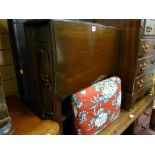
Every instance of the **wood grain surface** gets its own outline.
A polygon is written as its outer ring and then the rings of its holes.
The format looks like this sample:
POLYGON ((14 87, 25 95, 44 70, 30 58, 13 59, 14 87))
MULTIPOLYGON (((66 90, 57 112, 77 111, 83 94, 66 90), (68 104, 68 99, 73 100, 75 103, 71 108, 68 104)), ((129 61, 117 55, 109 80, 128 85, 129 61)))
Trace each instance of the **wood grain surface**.
POLYGON ((7 97, 6 100, 8 107, 9 113, 12 119, 12 124, 13 124, 15 129, 14 134, 15 135, 55 135, 59 134, 59 128, 58 123, 55 122, 51 120, 42 120, 30 110, 22 103, 20 101, 18 97, 14 96, 9 96, 11 97, 7 97))
POLYGON ((132 111, 128 111, 123 109, 121 109, 121 112, 119 118, 112 123, 112 124, 108 126, 99 133, 99 135, 119 135, 124 132, 126 128, 127 130, 127 127, 131 125, 141 114, 145 111, 155 98, 154 96, 148 96, 150 95, 146 96, 143 99, 139 100, 137 104, 136 103, 132 111), (134 116, 132 119, 131 116, 134 116))

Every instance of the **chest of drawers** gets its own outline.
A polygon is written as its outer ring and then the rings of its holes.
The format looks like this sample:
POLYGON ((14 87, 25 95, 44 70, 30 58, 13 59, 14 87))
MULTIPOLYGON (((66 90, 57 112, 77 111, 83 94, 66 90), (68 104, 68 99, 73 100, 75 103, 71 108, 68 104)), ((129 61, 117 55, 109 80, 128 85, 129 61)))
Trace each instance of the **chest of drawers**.
POLYGON ((135 19, 137 20, 121 20, 121 35, 120 52, 121 50, 120 58, 119 73, 118 73, 122 80, 123 90, 123 99, 122 106, 126 109, 131 110, 136 100, 146 94, 148 90, 152 87, 152 83, 153 77, 152 73, 154 72, 155 56, 155 20, 139 20, 135 19))

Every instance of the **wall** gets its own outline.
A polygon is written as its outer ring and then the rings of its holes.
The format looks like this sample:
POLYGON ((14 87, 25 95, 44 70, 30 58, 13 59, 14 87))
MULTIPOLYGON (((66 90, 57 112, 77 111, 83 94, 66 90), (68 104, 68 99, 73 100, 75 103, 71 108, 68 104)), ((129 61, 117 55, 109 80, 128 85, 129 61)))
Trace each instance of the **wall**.
POLYGON ((2 76, 4 91, 6 96, 17 94, 16 95, 18 94, 18 90, 16 78, 15 71, 13 63, 13 59, 11 49, 9 37, 7 22, 8 21, 4 19, 0 19, 0 71, 2 76))

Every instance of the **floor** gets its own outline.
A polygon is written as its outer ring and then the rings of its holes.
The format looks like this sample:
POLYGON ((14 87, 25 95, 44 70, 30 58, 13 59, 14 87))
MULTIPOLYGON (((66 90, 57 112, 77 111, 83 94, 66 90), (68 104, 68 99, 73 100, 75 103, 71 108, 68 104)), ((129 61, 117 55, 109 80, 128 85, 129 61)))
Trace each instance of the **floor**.
POLYGON ((16 96, 11 96, 6 98, 6 102, 8 107, 8 110, 12 120, 12 123, 15 129, 14 132, 15 135, 55 135, 59 134, 59 127, 58 123, 55 122, 51 120, 42 120, 35 114, 22 103, 21 103, 19 98, 16 96))

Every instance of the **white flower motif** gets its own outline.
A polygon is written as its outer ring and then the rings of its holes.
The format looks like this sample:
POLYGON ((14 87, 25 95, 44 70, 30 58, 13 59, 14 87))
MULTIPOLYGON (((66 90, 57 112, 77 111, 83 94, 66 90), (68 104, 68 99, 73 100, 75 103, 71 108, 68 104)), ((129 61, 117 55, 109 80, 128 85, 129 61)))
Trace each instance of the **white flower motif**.
POLYGON ((108 81, 110 82, 106 82, 103 87, 102 90, 102 95, 106 98, 110 98, 111 97, 116 93, 117 89, 117 84, 113 81, 108 81))
POLYGON ((112 106, 114 106, 118 103, 116 103, 116 100, 115 98, 112 102, 112 106))
POLYGON ((86 94, 86 90, 81 90, 80 93, 84 95, 86 94))
POLYGON ((81 129, 77 129, 78 135, 82 135, 82 130, 81 129))
POLYGON ((106 121, 108 117, 108 114, 106 113, 101 113, 101 115, 100 113, 95 121, 95 126, 99 127, 98 128, 102 126, 106 121))
POLYGON ((114 112, 111 117, 112 122, 115 118, 115 114, 116 116, 115 112, 114 112))
POLYGON ((87 114, 89 114, 85 111, 83 111, 79 113, 79 123, 81 124, 87 120, 87 114))
POLYGON ((117 106, 120 106, 121 104, 121 92, 119 92, 119 94, 117 98, 117 106))

